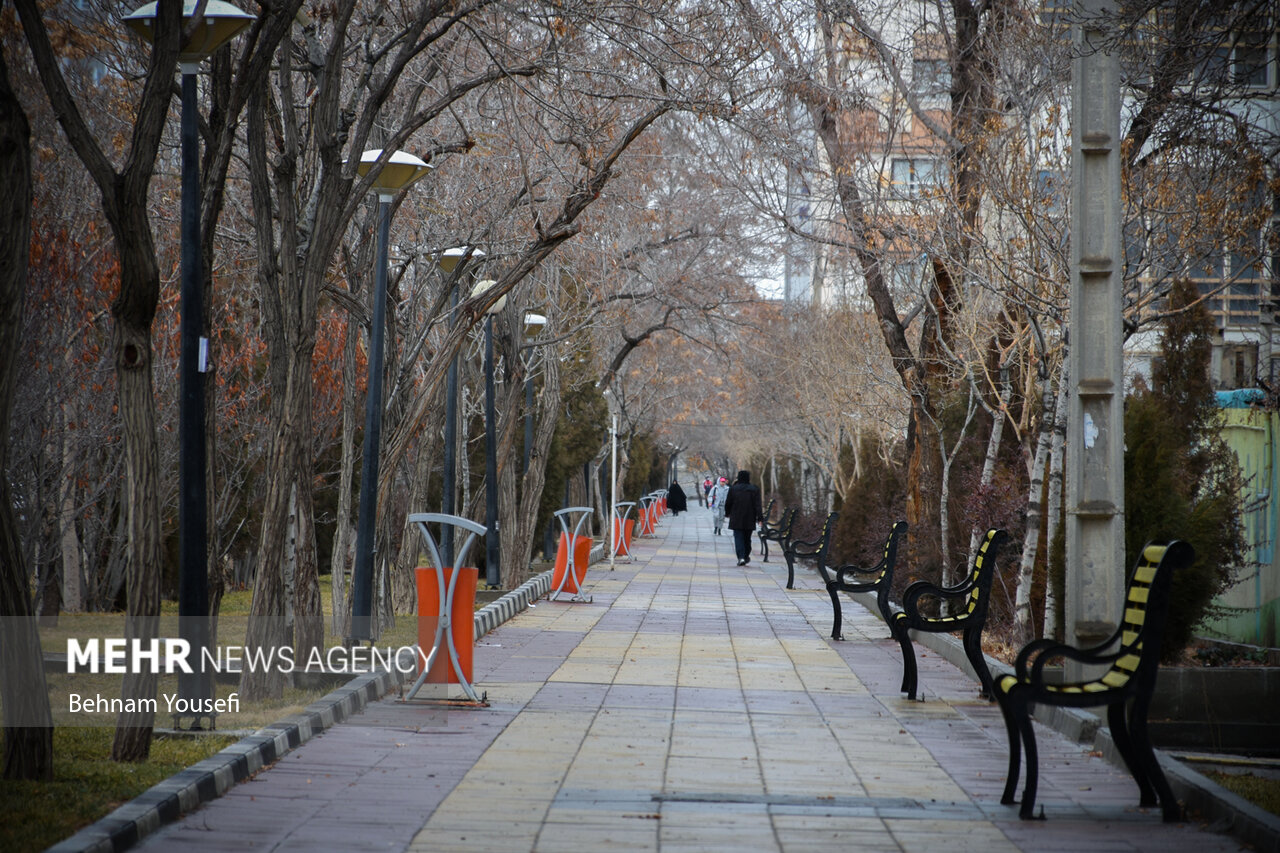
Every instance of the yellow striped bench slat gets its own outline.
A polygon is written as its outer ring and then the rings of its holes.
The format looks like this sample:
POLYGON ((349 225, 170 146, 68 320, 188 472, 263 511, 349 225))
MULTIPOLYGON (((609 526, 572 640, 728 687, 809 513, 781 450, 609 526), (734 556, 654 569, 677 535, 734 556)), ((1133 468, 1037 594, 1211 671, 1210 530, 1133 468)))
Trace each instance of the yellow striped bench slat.
POLYGON ((1129 674, 1117 671, 1112 671, 1107 674, 1100 680, 1110 688, 1115 689, 1122 687, 1131 679, 1129 674))
POLYGON ((1153 544, 1146 547, 1143 552, 1143 558, 1151 564, 1158 564, 1163 558, 1167 550, 1168 545, 1163 545, 1153 544))
POLYGON ((1140 657, 1136 654, 1130 653, 1124 655, 1116 661, 1113 667, 1124 670, 1130 673, 1135 672, 1140 662, 1140 657))

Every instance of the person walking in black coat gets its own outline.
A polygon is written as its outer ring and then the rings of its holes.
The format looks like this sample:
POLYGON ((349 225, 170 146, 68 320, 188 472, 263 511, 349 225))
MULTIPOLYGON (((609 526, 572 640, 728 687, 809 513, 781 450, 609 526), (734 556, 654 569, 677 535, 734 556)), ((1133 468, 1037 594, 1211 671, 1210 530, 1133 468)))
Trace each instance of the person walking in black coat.
POLYGON ((745 470, 739 470, 735 484, 730 488, 724 504, 729 527, 733 532, 738 561, 737 565, 742 566, 750 562, 751 546, 751 536, 757 525, 764 521, 760 488, 750 483, 750 473, 745 470))
POLYGON ((672 512, 673 516, 678 516, 680 512, 687 510, 687 497, 681 486, 677 482, 673 481, 670 486, 667 493, 667 508, 672 512))

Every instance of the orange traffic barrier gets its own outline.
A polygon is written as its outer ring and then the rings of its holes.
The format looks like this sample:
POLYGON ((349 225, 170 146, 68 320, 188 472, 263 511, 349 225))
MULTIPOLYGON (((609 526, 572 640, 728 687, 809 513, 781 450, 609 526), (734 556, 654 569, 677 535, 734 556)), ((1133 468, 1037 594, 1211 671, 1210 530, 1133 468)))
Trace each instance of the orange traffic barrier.
MULTIPOLYGON (((478 580, 478 568, 465 567, 460 570, 449 613, 449 630, 463 677, 468 684, 473 681, 474 617, 475 598, 478 580)), ((443 570, 446 596, 454 568, 438 569, 419 566, 416 570, 416 583, 419 602, 418 639, 422 666, 434 646, 441 607, 438 573, 443 570)), ((441 635, 441 647, 437 653, 427 677, 428 683, 449 683, 456 684, 461 683, 452 666, 448 651, 449 637, 441 635)))
POLYGON ((568 536, 561 532, 551 585, 551 589, 558 592, 579 593, 590 561, 590 553, 593 541, 589 536, 573 536, 573 570, 566 575, 567 566, 569 557, 568 536))

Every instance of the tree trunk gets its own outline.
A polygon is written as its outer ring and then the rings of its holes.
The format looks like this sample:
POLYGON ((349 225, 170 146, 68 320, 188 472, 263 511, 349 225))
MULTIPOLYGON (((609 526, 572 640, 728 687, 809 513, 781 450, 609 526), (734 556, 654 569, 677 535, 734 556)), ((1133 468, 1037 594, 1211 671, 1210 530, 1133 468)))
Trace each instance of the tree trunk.
MULTIPOLYGON (((314 506, 313 477, 299 475, 297 482, 296 529, 296 558, 294 582, 294 621, 293 644, 295 652, 300 660, 308 660, 313 650, 322 650, 324 645, 324 632, 323 611, 319 584, 317 551, 314 518, 314 506)), ((304 451, 306 470, 312 470, 311 454, 304 451)), ((310 417, 303 435, 311 436, 310 417)))
MULTIPOLYGON (((416 527, 406 523, 392 580, 392 602, 396 613, 415 613, 417 607, 415 570, 425 546, 416 527)), ((432 471, 441 457, 442 441, 433 440, 422 442, 416 451, 408 494, 408 513, 439 511, 439 507, 428 506, 428 496, 432 471)), ((429 436, 441 436, 445 413, 442 405, 435 405, 422 434, 429 436)))
MULTIPOLYGON (((245 644, 268 655, 292 643, 286 615, 286 589, 282 575, 286 534, 290 521, 290 498, 295 485, 313 478, 311 446, 312 364, 316 336, 319 278, 306 268, 312 256, 301 248, 302 235, 294 193, 298 152, 294 146, 282 152, 273 167, 269 169, 265 138, 268 111, 276 107, 268 93, 256 92, 250 98, 248 111, 250 183, 255 209, 255 229, 259 245, 259 274, 264 333, 269 355, 272 437, 253 599, 245 644), (273 212, 280 222, 277 232, 273 212)), ((254 672, 247 665, 240 684, 246 699, 278 698, 289 679, 274 666, 254 672)), ((318 584, 312 519, 298 527, 310 539, 297 550, 299 578, 304 586, 318 584)), ((305 590, 306 610, 297 612, 300 620, 308 620, 299 633, 309 642, 318 635, 323 640, 323 623, 314 604, 318 602, 318 587, 305 590)), ((279 74, 284 102, 292 104, 288 49, 282 50, 279 74)), ((310 487, 306 486, 305 508, 299 501, 300 511, 311 512, 310 487)), ((310 648, 294 647, 294 652, 305 660, 310 648)), ((292 126, 288 138, 297 146, 297 128, 292 126)), ((292 111, 282 115, 290 123, 294 122, 292 111)))
MULTIPOLYGON (((159 475, 149 316, 143 325, 131 324, 126 317, 117 316, 113 335, 117 378, 127 460, 128 560, 126 570, 127 609, 125 635, 130 648, 135 640, 145 642, 158 636, 160 608, 160 579, 162 559, 159 501, 159 475)), ((138 762, 147 760, 155 714, 147 700, 155 700, 158 678, 144 667, 142 672, 129 671, 123 677, 122 698, 137 709, 120 713, 111 752, 112 760, 138 762)))
POLYGON ((35 559, 36 565, 36 607, 38 614, 38 622, 41 627, 55 627, 58 623, 58 616, 62 608, 61 545, 58 494, 57 486, 41 489, 42 494, 39 503, 39 516, 41 520, 35 559))
POLYGON ((1022 556, 1017 578, 1014 607, 1015 640, 1020 646, 1029 642, 1035 635, 1031 599, 1035 564, 1040 548, 1041 518, 1045 503, 1042 499, 1044 492, 1044 472, 1049 459, 1055 423, 1057 398, 1054 394, 1051 373, 1047 369, 1042 388, 1043 409, 1040 428, 1031 469, 1025 520, 1025 531, 1022 556))
MULTIPOLYGON (((266 491, 262 507, 262 522, 252 600, 244 646, 252 653, 261 648, 263 655, 284 647, 290 643, 286 622, 284 581, 282 569, 291 495, 293 490, 293 459, 296 455, 297 431, 286 419, 275 426, 266 467, 266 491)), ((247 661, 239 685, 246 701, 280 697, 286 684, 286 676, 275 667, 250 667, 247 661)))
POLYGON ((539 505, 545 484, 546 464, 555 429, 561 397, 561 389, 558 362, 552 349, 546 348, 541 358, 543 382, 535 401, 535 417, 534 438, 530 453, 529 468, 521 479, 520 500, 512 546, 506 562, 513 570, 513 583, 519 578, 526 579, 535 543, 542 532, 537 526, 539 505))
POLYGON ((351 508, 354 491, 353 486, 354 477, 356 433, 358 420, 356 395, 358 334, 353 333, 352 324, 349 317, 344 326, 343 375, 343 418, 336 528, 331 555, 331 631, 335 637, 347 637, 350 620, 349 602, 347 594, 350 555, 353 551, 354 528, 351 522, 351 508))
MULTIPOLYGON (((41 648, 28 587, 28 579, 8 477, 0 476, 0 646, 4 651, 4 666, 0 667, 0 699, 4 715, 3 779, 48 781, 53 778, 52 724, 41 648)), ((0 54, 0 182, 7 190, 0 199, 0 472, 9 470, 10 426, 22 325, 30 242, 31 191, 30 134, 27 118, 10 86, 7 67, 0 54)))
MULTIPOLYGON (((1047 515, 1045 536, 1046 554, 1052 547, 1057 531, 1061 514, 1065 475, 1064 456, 1069 405, 1067 361, 1064 354, 1062 371, 1058 383, 1057 401, 1052 424, 1052 442, 1050 454, 1048 498, 1046 510, 1047 515)), ((1045 591, 1045 610, 1043 636, 1052 638, 1058 635, 1058 611, 1052 578, 1050 572, 1045 591)))
POLYGON ((70 432, 64 430, 61 445, 61 466, 63 473, 58 519, 60 551, 62 562, 61 568, 62 586, 60 597, 63 609, 73 612, 84 610, 84 592, 81 544, 76 525, 76 479, 71 473, 72 463, 70 459, 70 432))
MULTIPOLYGON (((1009 380, 1009 368, 1003 364, 999 367, 999 395, 997 408, 989 411, 993 418, 979 483, 980 488, 985 489, 991 484, 994 475, 1006 420, 1009 402, 1012 394, 1012 384, 1009 380)), ((976 524, 971 529, 971 537, 968 552, 968 560, 967 565, 971 565, 976 558, 979 544, 986 531, 976 524)))

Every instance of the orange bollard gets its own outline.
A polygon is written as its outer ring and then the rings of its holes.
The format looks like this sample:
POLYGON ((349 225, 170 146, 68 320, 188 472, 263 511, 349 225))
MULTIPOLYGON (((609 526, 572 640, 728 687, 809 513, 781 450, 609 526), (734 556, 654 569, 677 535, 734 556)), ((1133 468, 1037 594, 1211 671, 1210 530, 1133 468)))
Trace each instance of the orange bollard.
MULTIPOLYGON (((454 592, 449 625, 462 674, 468 683, 473 681, 474 620, 475 598, 478 580, 478 568, 465 566, 460 572, 454 592)), ((423 657, 419 661, 420 667, 432 650, 439 619, 441 604, 437 569, 417 566, 415 575, 419 603, 418 642, 423 657)), ((461 683, 451 665, 448 652, 447 637, 442 635, 440 648, 429 672, 427 681, 434 684, 447 683, 461 683)), ((454 569, 443 568, 446 594, 454 569)))
POLYGON ((551 586, 552 591, 560 591, 575 594, 579 593, 588 565, 593 541, 590 537, 575 536, 572 550, 573 570, 565 577, 569 552, 566 535, 561 532, 551 586))

